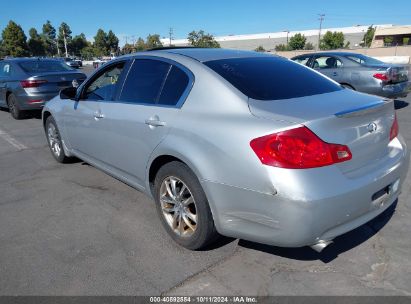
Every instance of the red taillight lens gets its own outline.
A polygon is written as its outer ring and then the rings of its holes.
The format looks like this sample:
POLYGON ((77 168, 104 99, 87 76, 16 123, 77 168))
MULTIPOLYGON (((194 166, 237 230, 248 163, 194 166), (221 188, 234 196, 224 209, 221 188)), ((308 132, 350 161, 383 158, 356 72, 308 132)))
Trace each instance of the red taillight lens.
POLYGON ((388 81, 390 80, 388 75, 385 73, 377 73, 373 75, 374 78, 384 81, 388 81))
POLYGON ((320 167, 349 160, 353 157, 348 146, 343 145, 326 143, 310 130, 306 127, 301 127, 253 139, 250 143, 251 147, 263 164, 282 168, 301 169, 320 167))
POLYGON ((395 116, 393 124, 390 131, 390 141, 397 137, 399 132, 399 127, 396 113, 395 112, 395 116))
POLYGON ((23 88, 31 88, 38 87, 42 84, 46 83, 48 81, 46 80, 24 80, 20 82, 23 88))

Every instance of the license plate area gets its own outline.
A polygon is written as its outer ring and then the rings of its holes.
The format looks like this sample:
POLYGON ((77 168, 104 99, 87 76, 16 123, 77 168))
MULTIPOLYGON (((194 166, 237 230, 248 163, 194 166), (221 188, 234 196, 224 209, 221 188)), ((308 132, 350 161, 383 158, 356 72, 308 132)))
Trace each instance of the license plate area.
POLYGON ((381 189, 373 194, 371 198, 372 202, 372 206, 376 208, 380 208, 384 206, 387 202, 393 193, 397 192, 399 187, 400 180, 399 179, 394 182, 381 189))

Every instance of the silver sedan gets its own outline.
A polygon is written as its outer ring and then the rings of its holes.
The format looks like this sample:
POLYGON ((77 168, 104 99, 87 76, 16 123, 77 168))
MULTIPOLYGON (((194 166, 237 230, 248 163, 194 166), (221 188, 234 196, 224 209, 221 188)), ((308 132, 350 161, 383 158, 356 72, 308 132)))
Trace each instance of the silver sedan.
POLYGON ((405 97, 409 93, 411 86, 408 76, 409 71, 407 66, 396 65, 385 63, 373 58, 361 54, 345 52, 325 52, 321 53, 314 53, 297 56, 291 59, 305 65, 331 78, 345 87, 362 92, 389 98, 405 97))
POLYGON ((399 133, 393 102, 345 89, 322 75, 294 62, 266 54, 230 50, 184 48, 149 51, 118 58, 101 67, 78 88, 67 88, 43 108, 43 121, 51 152, 58 162, 66 162, 74 155, 154 198, 159 215, 166 230, 177 243, 189 249, 199 249, 214 241, 219 234, 284 247, 310 246, 319 251, 329 244, 334 238, 359 226, 379 215, 396 201, 406 174, 409 157, 405 143, 399 133))

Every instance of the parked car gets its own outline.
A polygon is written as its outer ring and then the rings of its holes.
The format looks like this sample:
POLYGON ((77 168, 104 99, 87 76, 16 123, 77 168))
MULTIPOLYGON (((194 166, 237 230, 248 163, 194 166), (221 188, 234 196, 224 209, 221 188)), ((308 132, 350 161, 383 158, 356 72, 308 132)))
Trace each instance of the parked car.
POLYGON ((117 58, 96 71, 78 89, 68 88, 44 106, 42 119, 50 149, 57 161, 64 162, 75 156, 153 197, 162 223, 169 234, 179 244, 190 249, 202 248, 214 240, 219 234, 284 247, 310 246, 319 251, 339 235, 354 229, 379 215, 396 201, 409 164, 409 154, 403 139, 398 133, 398 125, 392 101, 346 89, 310 69, 280 57, 260 53, 219 49, 180 48, 149 51, 117 58))
POLYGON ((44 106, 45 102, 59 94, 59 90, 72 86, 73 79, 79 83, 86 79, 86 75, 78 72, 68 66, 59 60, 50 59, 28 58, 17 58, 13 59, 5 59, 0 62, 0 107, 9 108, 11 115, 16 119, 23 119, 25 110, 35 110, 40 109, 44 106))
POLYGON ((404 66, 384 63, 376 59, 361 54, 344 52, 326 52, 324 53, 314 53, 297 56, 292 58, 292 60, 305 65, 323 74, 339 83, 344 87, 362 92, 389 98, 406 97, 411 88, 408 76, 408 68, 404 66))
POLYGON ((77 58, 73 60, 76 61, 78 63, 79 67, 82 67, 83 65, 82 60, 80 58, 77 58))
POLYGON ((73 68, 79 69, 80 65, 78 61, 73 59, 74 58, 65 57, 67 58, 63 58, 64 62, 69 66, 73 68))

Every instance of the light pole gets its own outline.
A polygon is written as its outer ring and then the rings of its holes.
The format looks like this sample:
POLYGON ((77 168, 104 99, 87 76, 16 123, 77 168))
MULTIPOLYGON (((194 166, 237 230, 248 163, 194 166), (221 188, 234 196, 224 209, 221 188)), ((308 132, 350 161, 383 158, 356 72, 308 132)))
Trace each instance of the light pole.
POLYGON ((325 15, 326 14, 319 14, 319 19, 320 23, 319 30, 318 45, 318 50, 320 49, 321 33, 322 27, 322 23, 324 19, 325 15))
POLYGON ((287 33, 286 39, 286 43, 288 47, 289 39, 289 35, 290 31, 288 30, 286 30, 282 31, 287 33))
POLYGON ((169 46, 171 47, 172 46, 173 32, 173 28, 170 27, 169 30, 169 46))

